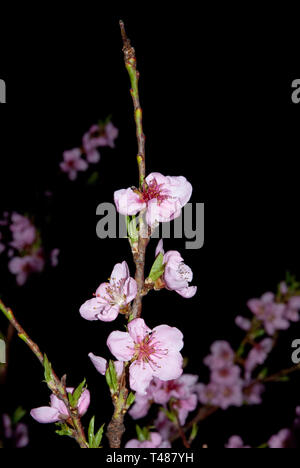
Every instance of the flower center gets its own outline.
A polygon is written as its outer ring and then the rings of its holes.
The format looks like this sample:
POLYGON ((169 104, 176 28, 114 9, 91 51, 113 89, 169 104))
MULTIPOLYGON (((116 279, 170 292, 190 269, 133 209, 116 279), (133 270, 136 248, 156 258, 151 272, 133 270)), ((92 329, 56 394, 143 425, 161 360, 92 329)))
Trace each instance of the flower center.
POLYGON ((181 262, 178 267, 177 271, 181 278, 182 279, 188 281, 186 282, 191 282, 193 278, 193 274, 191 268, 186 265, 182 262, 181 262))
POLYGON ((146 336, 143 340, 135 344, 135 354, 133 360, 137 360, 141 363, 146 363, 152 365, 156 367, 160 367, 156 361, 158 359, 160 359, 167 354, 168 354, 168 350, 161 347, 161 343, 158 341, 156 341, 155 332, 150 335, 150 334, 146 336))
POLYGON ((146 203, 153 199, 157 199, 159 204, 163 202, 165 200, 169 198, 168 192, 167 194, 166 191, 162 189, 162 185, 159 185, 155 179, 153 179, 148 185, 144 185, 143 190, 141 194, 142 200, 146 203))

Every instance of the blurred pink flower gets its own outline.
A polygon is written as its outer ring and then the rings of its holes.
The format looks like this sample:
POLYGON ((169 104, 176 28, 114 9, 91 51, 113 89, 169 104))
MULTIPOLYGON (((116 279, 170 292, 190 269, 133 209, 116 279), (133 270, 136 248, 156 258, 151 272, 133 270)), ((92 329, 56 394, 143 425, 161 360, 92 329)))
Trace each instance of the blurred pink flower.
POLYGON ((161 240, 158 244, 156 251, 156 256, 161 252, 164 256, 163 262, 165 266, 164 277, 165 284, 167 289, 176 291, 180 295, 185 298, 191 298, 196 294, 197 290, 197 286, 189 286, 189 284, 193 279, 193 273, 190 267, 185 264, 184 261, 179 252, 175 251, 169 251, 166 253, 164 253, 163 246, 163 241, 161 240))
POLYGON ((204 359, 204 364, 208 366, 211 370, 220 369, 229 366, 229 367, 233 365, 235 357, 235 354, 231 347, 229 343, 225 341, 216 341, 211 347, 211 355, 210 355, 204 359))
POLYGON ((12 233, 12 241, 10 244, 11 246, 20 251, 25 249, 30 246, 35 242, 37 233, 35 228, 27 217, 25 217, 17 213, 13 213, 11 219, 12 222, 10 226, 10 229, 12 233))
POLYGON ((91 164, 96 164, 100 161, 101 157, 99 151, 97 149, 93 149, 86 153, 86 155, 87 161, 91 164))
POLYGON ((281 449, 288 448, 288 442, 291 436, 291 431, 287 429, 283 429, 277 434, 271 437, 268 443, 270 449, 281 449))
POLYGON ((156 429, 160 434, 161 435, 163 440, 170 440, 171 437, 176 433, 178 429, 177 428, 169 419, 163 411, 159 411, 157 419, 154 422, 156 429))
POLYGON ((111 275, 110 282, 108 283, 102 283, 96 291, 96 297, 87 301, 81 306, 80 311, 81 316, 87 320, 99 320, 109 322, 116 319, 121 309, 125 308, 127 305, 135 299, 137 292, 137 283, 130 275, 129 269, 127 263, 125 262, 116 265, 111 275))
POLYGON ((125 448, 139 448, 137 449, 146 448, 171 448, 171 444, 167 441, 163 441, 161 435, 158 433, 151 433, 150 436, 150 440, 144 441, 142 442, 136 439, 133 439, 128 442, 125 446, 125 448))
POLYGON ((13 444, 15 448, 23 448, 28 446, 29 442, 29 437, 27 424, 19 423, 15 426, 12 424, 12 421, 8 414, 3 414, 2 419, 3 427, 3 431, 5 439, 10 440, 13 444))
POLYGON ((290 325, 289 321, 285 318, 286 306, 285 304, 276 303, 274 294, 270 293, 265 293, 261 299, 253 299, 248 302, 248 306, 252 313, 260 320, 264 323, 264 327, 267 333, 271 336, 273 336, 277 330, 284 330, 288 329, 290 325))
POLYGON ((3 237, 1 231, 0 234, 0 255, 4 252, 6 248, 5 243, 4 245, 1 241, 3 237))
POLYGON ((84 149, 87 154, 98 147, 103 147, 108 146, 114 149, 115 145, 115 140, 118 136, 119 130, 110 122, 105 125, 92 125, 88 132, 85 133, 82 140, 84 149))
POLYGON ((182 176, 178 177, 164 176, 159 173, 153 173, 146 177, 143 190, 141 191, 130 189, 123 189, 115 192, 114 197, 115 202, 118 212, 124 215, 134 215, 147 208, 146 219, 149 226, 153 226, 158 222, 168 222, 180 216, 182 208, 187 204, 190 199, 192 192, 192 185, 182 176))
MULTIPOLYGON (((38 422, 44 424, 67 420, 69 418, 69 414, 67 408, 63 402, 54 395, 52 393, 50 400, 50 406, 45 407, 41 407, 33 409, 30 413, 33 418, 38 422)), ((90 403, 90 393, 88 390, 84 390, 78 402, 78 411, 80 416, 82 416, 86 413, 90 403)), ((73 393, 74 388, 67 388, 67 393, 73 393)))
POLYGON ((45 265, 45 261, 42 254, 41 250, 31 255, 27 255, 23 257, 15 257, 10 260, 8 266, 9 270, 12 274, 16 275, 16 281, 19 286, 23 286, 26 282, 30 274, 35 273, 39 273, 43 271, 45 265))
POLYGON ((87 162, 83 159, 81 157, 82 152, 79 148, 75 148, 75 149, 63 152, 63 157, 64 161, 60 163, 60 167, 62 171, 68 174, 69 179, 73 181, 76 180, 78 172, 87 170, 88 166, 87 162))
POLYGON ((130 370, 130 387, 139 393, 146 394, 147 389, 153 377, 157 377, 161 380, 165 381, 179 378, 182 373, 182 366, 183 360, 180 351, 183 346, 183 334, 176 328, 170 327, 166 325, 160 325, 152 330, 146 326, 144 320, 139 318, 132 321, 128 324, 128 332, 115 331, 111 333, 107 341, 107 345, 114 356, 120 361, 131 361, 130 370))
POLYGON ((52 250, 50 254, 50 262, 52 267, 57 267, 59 263, 59 258, 58 258, 60 254, 60 250, 57 248, 56 248, 52 250))
POLYGON ((245 446, 243 441, 241 437, 239 436, 232 436, 229 440, 225 447, 227 449, 247 449, 252 448, 249 446, 245 446))
POLYGON ((256 367, 263 364, 266 360, 273 347, 273 339, 267 338, 258 343, 251 349, 245 362, 246 380, 250 379, 251 374, 256 367))
POLYGON ((248 319, 241 316, 237 316, 235 319, 235 324, 240 328, 245 331, 249 331, 251 328, 251 321, 248 319))

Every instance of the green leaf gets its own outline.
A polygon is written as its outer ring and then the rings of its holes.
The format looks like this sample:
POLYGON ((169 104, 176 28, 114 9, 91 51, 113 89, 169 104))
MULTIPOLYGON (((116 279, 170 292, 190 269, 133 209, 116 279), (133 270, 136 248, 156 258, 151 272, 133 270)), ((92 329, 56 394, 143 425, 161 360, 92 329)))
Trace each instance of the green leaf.
POLYGON ((109 369, 111 378, 112 388, 115 393, 118 391, 118 379, 115 368, 114 362, 111 359, 109 362, 109 369))
POLYGON ((23 418, 26 414, 26 409, 25 411, 22 407, 18 407, 15 411, 12 417, 12 424, 15 425, 19 423, 23 418))
POLYGON ((102 440, 105 424, 103 424, 95 436, 94 441, 94 448, 99 448, 102 440))
POLYGON ((177 424, 177 418, 176 414, 173 414, 175 413, 168 410, 165 408, 161 407, 161 409, 172 423, 177 424))
POLYGON ((128 408, 134 403, 135 399, 135 393, 134 395, 131 391, 127 398, 126 403, 126 407, 128 408))
POLYGON ((164 263, 163 265, 164 256, 161 252, 157 257, 151 269, 149 276, 150 279, 154 282, 162 276, 164 272, 165 268, 164 263))
POLYGON ((59 424, 55 424, 60 427, 60 429, 55 431, 57 435, 64 436, 73 437, 73 432, 71 428, 66 424, 58 423, 59 424))
POLYGON ((193 426, 190 437, 190 441, 194 441, 197 436, 199 427, 198 427, 197 423, 194 423, 193 426))
POLYGON ((74 390, 72 397, 73 402, 73 406, 74 408, 77 407, 78 403, 79 400, 82 394, 85 389, 86 379, 84 379, 82 383, 74 390))
POLYGON ((255 331, 251 334, 252 336, 252 337, 254 340, 261 337, 265 335, 265 331, 264 329, 260 329, 255 331))
POLYGON ((281 376, 283 377, 279 377, 276 381, 277 382, 290 382, 290 377, 286 376, 281 376))
POLYGON ((150 437, 149 431, 146 426, 142 429, 139 425, 136 425, 136 431, 138 440, 142 442, 148 440, 149 440, 149 435, 150 437))
POLYGON ((90 421, 88 431, 88 436, 89 444, 90 448, 93 448, 94 442, 94 432, 95 420, 95 416, 93 416, 90 421))
POLYGON ((99 173, 96 171, 94 171, 89 178, 87 182, 87 184, 91 186, 96 184, 98 182, 99 178, 99 173))
POLYGON ((46 382, 48 383, 52 382, 52 368, 51 364, 48 359, 45 353, 44 355, 44 374, 46 382))
POLYGON ((259 380, 263 380, 268 376, 269 370, 268 368, 265 368, 259 373, 258 378, 259 380))

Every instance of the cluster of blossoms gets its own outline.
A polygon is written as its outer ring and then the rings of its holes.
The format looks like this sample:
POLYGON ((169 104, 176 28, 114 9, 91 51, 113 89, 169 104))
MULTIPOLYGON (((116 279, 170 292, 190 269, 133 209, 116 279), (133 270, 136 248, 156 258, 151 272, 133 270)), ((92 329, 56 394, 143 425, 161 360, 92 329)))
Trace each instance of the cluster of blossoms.
POLYGON ((69 179, 73 181, 77 179, 78 172, 83 172, 87 170, 90 164, 97 164, 100 160, 101 156, 99 150, 100 147, 106 147, 115 148, 115 140, 118 136, 119 132, 117 128, 109 121, 105 122, 101 122, 97 125, 93 125, 84 135, 82 139, 82 144, 80 148, 75 148, 71 150, 68 150, 63 153, 63 162, 60 163, 60 169, 64 172, 68 174, 69 179))
MULTIPOLYGON (((297 448, 297 441, 295 435, 295 431, 299 431, 300 425, 300 407, 296 407, 296 417, 294 421, 292 429, 282 429, 276 434, 271 437, 267 443, 259 447, 274 449, 297 448)), ((228 442, 225 446, 225 448, 230 449, 239 449, 252 448, 249 446, 245 445, 243 440, 240 436, 236 435, 230 438, 228 442)))
MULTIPOLYGON (((42 245, 40 233, 29 218, 14 212, 10 215, 7 211, 0 222, 3 232, 0 232, 0 254, 6 251, 9 259, 8 268, 11 273, 16 276, 16 282, 20 286, 25 284, 29 276, 33 273, 40 273, 44 270, 46 263, 46 256, 45 251, 42 245)), ((54 267, 58 265, 58 261, 59 249, 54 249, 50 252, 49 259, 50 264, 54 267)))
POLYGON ((210 381, 208 385, 198 384, 197 389, 200 403, 204 405, 209 405, 219 407, 224 410, 228 409, 231 406, 241 407, 244 403, 251 404, 261 404, 261 396, 264 391, 264 387, 262 384, 253 382, 251 376, 252 372, 258 365, 263 364, 272 348, 272 341, 264 340, 253 347, 245 361, 246 376, 242 376, 241 368, 236 363, 236 354, 229 343, 225 341, 218 341, 213 344, 211 348, 211 354, 205 358, 204 363, 210 368, 210 381))
MULTIPOLYGON (((294 296, 289 293, 289 289, 286 283, 282 282, 280 286, 280 295, 276 297, 274 294, 269 292, 264 294, 260 299, 251 299, 248 303, 248 307, 256 319, 262 323, 265 330, 269 336, 273 337, 277 331, 286 330, 290 327, 291 323, 299 321, 300 300, 300 296, 294 296)), ((236 318, 236 323, 244 330, 250 330, 252 321, 240 316, 236 318)))

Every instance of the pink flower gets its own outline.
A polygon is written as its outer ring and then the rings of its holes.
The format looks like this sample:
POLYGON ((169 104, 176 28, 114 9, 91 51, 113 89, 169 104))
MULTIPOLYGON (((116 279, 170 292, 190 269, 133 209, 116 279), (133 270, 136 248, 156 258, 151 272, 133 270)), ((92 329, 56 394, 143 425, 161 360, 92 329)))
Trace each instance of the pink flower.
POLYGON ((207 386, 201 383, 197 385, 197 391, 199 400, 203 405, 218 406, 219 400, 218 401, 219 391, 219 387, 218 385, 214 383, 209 383, 207 386))
POLYGON ((245 446, 243 441, 241 437, 239 436, 232 436, 229 440, 225 447, 227 449, 247 449, 252 448, 249 446, 245 446))
POLYGON ((235 354, 231 347, 229 343, 225 341, 216 341, 211 347, 211 355, 204 359, 204 364, 208 366, 212 370, 218 369, 222 369, 225 367, 233 365, 235 354))
POLYGON ((26 447, 29 443, 29 438, 28 429, 26 425, 22 423, 18 423, 14 428, 11 418, 7 414, 3 414, 2 418, 4 437, 12 442, 13 446, 16 448, 22 448, 26 447))
POLYGON ((259 383, 251 385, 250 384, 250 388, 246 387, 246 389, 244 389, 244 399, 247 404, 252 405, 258 405, 262 404, 262 395, 265 391, 265 386, 259 383))
POLYGON ((99 151, 95 149, 93 149, 86 153, 86 155, 87 161, 91 164, 96 164, 100 161, 101 157, 99 151))
POLYGON ((166 177, 159 173, 152 173, 145 179, 145 183, 142 191, 130 189, 123 189, 115 192, 114 196, 115 202, 118 212, 124 215, 134 215, 147 208, 146 219, 149 226, 153 226, 158 222, 168 222, 180 216, 182 208, 187 204, 190 199, 192 192, 192 185, 183 177, 174 177, 168 176, 166 177))
POLYGON ((164 276, 163 276, 165 284, 167 289, 176 291, 180 295, 185 298, 190 298, 194 296, 197 291, 197 287, 193 286, 193 287, 188 285, 193 279, 193 273, 190 267, 185 264, 184 261, 179 252, 175 251, 168 251, 165 255, 163 248, 163 241, 161 240, 158 244, 156 251, 156 256, 160 253, 164 254, 163 262, 165 266, 164 276))
POLYGON ((20 251, 25 249, 31 246, 35 242, 37 233, 35 228, 32 224, 29 219, 17 213, 13 213, 11 218, 13 223, 10 226, 10 231, 11 229, 13 239, 10 245, 16 249, 20 251))
POLYGON ((8 265, 9 270, 12 274, 16 275, 16 281, 19 286, 23 286, 26 282, 30 274, 37 272, 38 273, 42 272, 44 268, 45 264, 44 259, 42 255, 42 251, 38 251, 32 255, 28 255, 23 257, 15 257, 11 259, 8 265))
POLYGON ((59 263, 59 259, 58 258, 60 254, 60 250, 57 248, 55 249, 53 249, 50 254, 50 262, 52 267, 57 267, 59 263))
POLYGON ((150 439, 142 442, 136 439, 133 439, 128 442, 125 446, 125 448, 139 448, 137 449, 146 448, 171 448, 171 444, 167 441, 163 441, 161 435, 157 433, 151 433, 150 435, 150 439))
MULTIPOLYGON (((101 375, 105 375, 108 365, 107 360, 101 357, 97 356, 92 353, 88 355, 96 369, 101 375)), ((115 361, 114 363, 117 376, 118 376, 119 379, 122 375, 124 368, 124 364, 123 362, 115 361)))
POLYGON ((130 387, 140 393, 144 395, 153 377, 157 377, 161 380, 165 381, 179 378, 182 373, 182 366, 183 360, 180 351, 183 346, 183 334, 176 328, 170 327, 166 325, 160 325, 152 330, 146 326, 144 320, 137 318, 128 324, 128 332, 115 331, 111 333, 107 341, 107 345, 114 356, 120 361, 131 361, 130 370, 130 387))
POLYGON ((230 406, 234 406, 239 407, 243 406, 243 401, 244 401, 242 389, 242 381, 240 380, 231 384, 221 385, 218 390, 217 406, 224 410, 228 409, 230 406))
POLYGON ((295 296, 291 297, 287 305, 284 315, 286 319, 292 322, 298 322, 299 320, 300 300, 300 296, 295 296))
POLYGON ((245 363, 245 367, 246 375, 248 375, 247 379, 250 378, 251 374, 256 367, 263 364, 266 360, 273 347, 273 340, 269 338, 266 338, 259 343, 255 345, 249 353, 245 363))
MULTIPOLYGON (((50 406, 45 407, 41 407, 33 409, 30 413, 33 418, 38 422, 43 424, 52 423, 69 419, 69 414, 67 408, 63 402, 54 395, 52 393, 50 400, 50 406)), ((84 390, 78 402, 78 411, 80 416, 82 416, 86 413, 90 403, 90 393, 88 390, 84 390)), ((67 388, 67 393, 73 393, 74 388, 67 388)))
POLYGON ((277 434, 271 437, 268 443, 270 449, 282 449, 287 448, 289 439, 290 439, 291 435, 291 431, 287 429, 283 429, 277 434))
POLYGON ((285 317, 286 308, 285 304, 280 304, 275 302, 275 295, 271 293, 267 293, 263 295, 261 299, 253 299, 248 302, 248 307, 253 313, 260 320, 264 323, 264 327, 267 333, 271 336, 273 336, 277 330, 284 330, 288 329, 290 325, 288 321, 285 317))
POLYGON ((87 301, 81 306, 80 311, 81 316, 87 320, 99 320, 107 322, 110 322, 116 319, 120 311, 136 298, 137 290, 137 283, 130 275, 129 269, 127 263, 125 262, 116 265, 111 275, 110 282, 108 283, 102 283, 96 291, 96 297, 87 301))
POLYGON ((211 381, 218 384, 233 384, 239 380, 240 376, 240 368, 237 366, 229 366, 222 368, 213 370, 211 376, 211 381))
POLYGON ((118 136, 119 130, 110 122, 104 126, 105 125, 93 125, 88 132, 84 134, 83 139, 83 148, 87 154, 98 147, 110 146, 108 147, 115 148, 115 140, 118 136))
POLYGON ((74 181, 77 177, 77 173, 81 171, 85 171, 88 169, 88 165, 86 161, 81 158, 81 154, 82 154, 81 150, 79 148, 75 148, 75 149, 63 152, 63 157, 64 161, 60 163, 60 167, 63 172, 67 173, 70 180, 74 181))
POLYGON ((245 318, 241 316, 237 316, 235 320, 235 324, 240 328, 245 331, 249 331, 251 328, 251 322, 250 320, 245 318))
POLYGON ((197 403, 196 388, 196 384, 198 380, 198 376, 189 374, 184 374, 176 380, 163 381, 156 378, 153 379, 148 387, 146 395, 142 394, 136 393, 136 397, 135 402, 129 413, 133 419, 139 419, 147 415, 152 402, 164 406, 172 399, 174 406, 176 406, 182 421, 186 418, 189 412, 194 410, 197 403))

